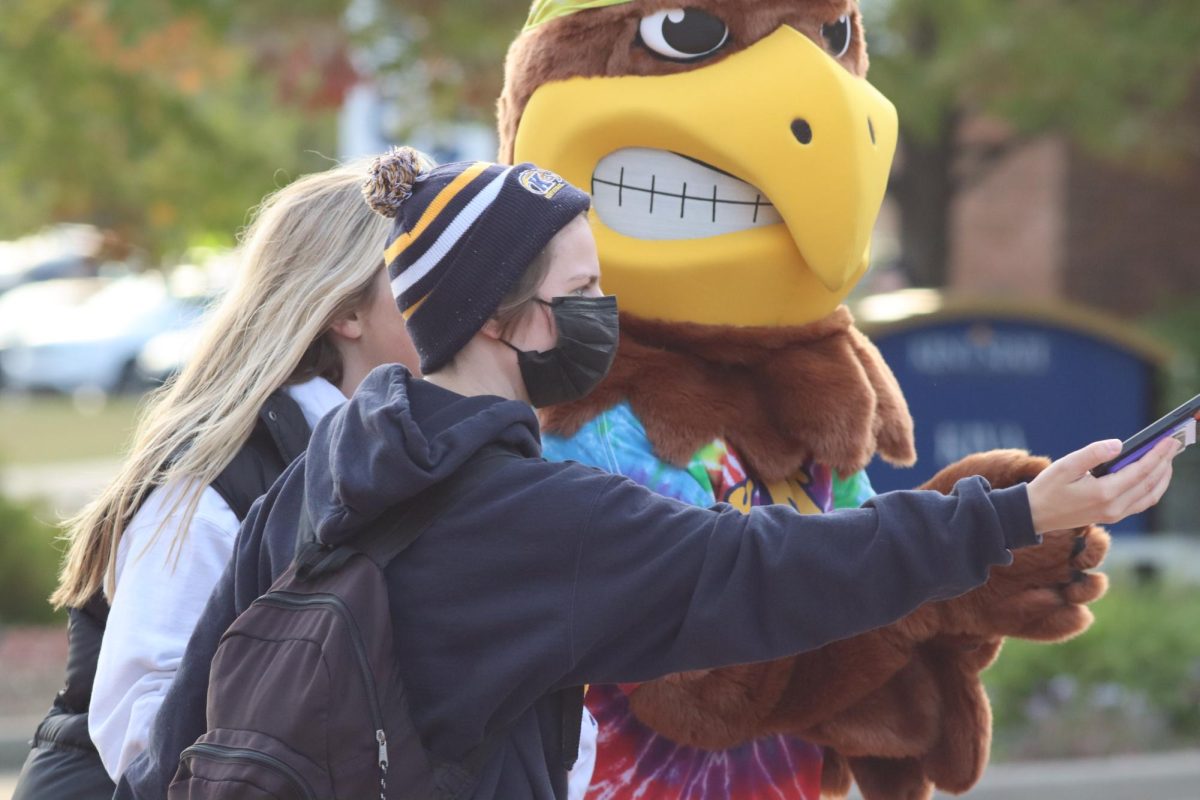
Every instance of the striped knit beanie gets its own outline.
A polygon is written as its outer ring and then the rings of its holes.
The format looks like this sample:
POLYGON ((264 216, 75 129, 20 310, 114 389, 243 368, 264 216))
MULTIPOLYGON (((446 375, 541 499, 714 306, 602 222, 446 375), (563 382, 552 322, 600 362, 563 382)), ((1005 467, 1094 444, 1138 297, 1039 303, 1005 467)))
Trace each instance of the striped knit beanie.
POLYGON ((362 191, 374 210, 395 220, 385 253, 392 290, 420 358, 422 371, 430 374, 445 366, 497 310, 501 302, 534 259, 561 229, 591 206, 589 196, 551 172, 526 163, 509 167, 485 162, 457 162, 434 167, 418 151, 404 146, 376 159, 362 191))

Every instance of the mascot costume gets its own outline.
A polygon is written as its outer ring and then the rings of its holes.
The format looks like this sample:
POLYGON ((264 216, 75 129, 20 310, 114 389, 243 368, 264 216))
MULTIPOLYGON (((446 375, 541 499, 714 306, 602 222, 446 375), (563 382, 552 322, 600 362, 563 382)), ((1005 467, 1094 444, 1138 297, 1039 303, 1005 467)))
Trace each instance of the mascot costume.
MULTIPOLYGON (((620 298, 622 335, 617 361, 603 384, 583 401, 548 409, 543 418, 547 457, 588 462, 691 504, 788 504, 805 514, 858 506, 872 496, 863 469, 876 454, 895 465, 914 462, 911 419, 896 380, 841 302, 867 269, 870 235, 881 205, 899 133, 895 108, 866 81, 866 45, 857 0, 538 0, 508 57, 499 117, 502 160, 534 161, 593 193, 591 220, 601 257, 603 288, 620 298)), ((891 626, 781 661, 678 675, 639 685, 591 687, 587 701, 601 728, 590 799, 809 800, 846 795, 855 779, 867 800, 922 800, 937 788, 963 793, 977 781, 988 759, 992 716, 978 675, 996 656, 1005 635, 1052 642, 1079 633, 1092 621, 1086 605, 1105 592, 1104 576, 1087 573, 1107 551, 1107 533, 1089 528, 1051 533, 968 595, 925 605, 891 626)), ((980 473, 998 487, 1029 480, 1048 463, 1017 451, 971 455, 938 474, 924 487, 948 493, 958 478, 980 473)), ((629 597, 630 613, 655 613, 629 597)))

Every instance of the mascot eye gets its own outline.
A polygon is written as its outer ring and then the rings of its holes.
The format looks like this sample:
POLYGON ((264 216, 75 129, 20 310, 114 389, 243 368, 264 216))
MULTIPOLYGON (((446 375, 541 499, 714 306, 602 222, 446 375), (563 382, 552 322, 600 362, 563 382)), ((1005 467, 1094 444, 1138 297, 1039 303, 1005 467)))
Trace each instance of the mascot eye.
POLYGON ((667 59, 681 61, 693 61, 712 54, 721 48, 729 38, 728 27, 718 18, 700 9, 689 8, 659 11, 641 19, 639 27, 639 38, 641 43, 657 55, 667 59))
POLYGON ((836 21, 832 23, 827 23, 822 26, 821 33, 829 50, 834 58, 841 58, 848 50, 852 40, 852 21, 850 15, 843 15, 836 21))

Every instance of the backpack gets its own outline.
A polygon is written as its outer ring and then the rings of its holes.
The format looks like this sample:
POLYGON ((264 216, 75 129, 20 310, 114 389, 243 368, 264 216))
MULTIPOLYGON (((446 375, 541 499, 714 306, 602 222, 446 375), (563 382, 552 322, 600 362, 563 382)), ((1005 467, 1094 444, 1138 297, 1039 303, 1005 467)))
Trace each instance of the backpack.
POLYGON ((448 508, 505 458, 521 457, 497 446, 485 447, 454 474, 406 503, 404 512, 383 514, 380 521, 338 548, 320 544, 303 510, 295 560, 285 573, 237 619, 224 634, 213 659, 207 705, 208 732, 181 753, 179 768, 168 792, 169 800, 263 799, 327 800, 333 798, 397 800, 455 800, 471 793, 481 769, 501 738, 495 731, 462 762, 439 761, 424 749, 410 716, 405 690, 398 672, 384 568, 418 538, 440 512, 448 508))

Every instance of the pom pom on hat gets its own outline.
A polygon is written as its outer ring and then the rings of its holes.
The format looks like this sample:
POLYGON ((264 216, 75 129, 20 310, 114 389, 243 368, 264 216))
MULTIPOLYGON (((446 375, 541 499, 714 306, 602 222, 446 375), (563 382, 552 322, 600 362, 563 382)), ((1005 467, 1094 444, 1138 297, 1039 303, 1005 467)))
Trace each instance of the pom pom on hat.
POLYGON ((368 171, 368 177, 362 185, 362 193, 368 205, 379 214, 393 219, 398 216, 401 205, 411 197, 414 183, 432 168, 433 160, 411 146, 392 147, 386 154, 374 159, 368 171))

